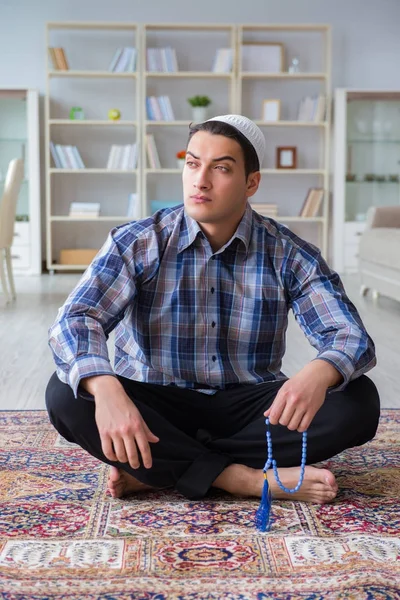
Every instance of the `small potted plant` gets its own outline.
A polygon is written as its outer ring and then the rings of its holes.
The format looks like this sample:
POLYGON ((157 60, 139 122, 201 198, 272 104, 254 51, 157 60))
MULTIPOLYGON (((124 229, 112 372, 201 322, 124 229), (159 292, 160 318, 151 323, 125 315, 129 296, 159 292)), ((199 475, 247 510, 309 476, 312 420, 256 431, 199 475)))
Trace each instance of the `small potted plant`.
POLYGON ((181 169, 183 168, 185 164, 186 150, 182 150, 176 153, 177 165, 179 169, 181 169))
POLYGON ((189 103, 192 107, 193 115, 193 120, 198 123, 205 121, 207 117, 207 108, 211 103, 211 99, 207 96, 203 96, 197 95, 187 99, 189 103))

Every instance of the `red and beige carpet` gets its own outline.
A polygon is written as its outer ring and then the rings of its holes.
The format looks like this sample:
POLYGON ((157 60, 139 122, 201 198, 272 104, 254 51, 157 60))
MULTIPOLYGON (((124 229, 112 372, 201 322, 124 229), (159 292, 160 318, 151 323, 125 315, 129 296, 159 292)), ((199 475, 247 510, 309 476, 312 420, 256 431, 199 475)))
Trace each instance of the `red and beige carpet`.
POLYGON ((334 503, 322 506, 288 501, 274 504, 272 531, 260 534, 254 527, 254 515, 259 501, 235 499, 215 491, 204 501, 191 502, 174 493, 164 492, 113 501, 106 493, 107 467, 59 437, 43 411, 0 412, 0 598, 10 600, 221 600, 264 600, 270 598, 284 600, 391 600, 400 598, 400 410, 384 410, 377 437, 367 445, 347 451, 324 464, 333 470, 339 481, 340 492, 334 503))

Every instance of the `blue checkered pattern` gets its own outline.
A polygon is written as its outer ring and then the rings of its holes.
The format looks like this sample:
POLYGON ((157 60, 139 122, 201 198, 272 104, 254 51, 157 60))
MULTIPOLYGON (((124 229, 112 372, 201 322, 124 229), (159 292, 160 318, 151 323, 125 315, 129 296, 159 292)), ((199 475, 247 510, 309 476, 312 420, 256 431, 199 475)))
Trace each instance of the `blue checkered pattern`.
POLYGON ((337 368, 344 380, 335 390, 341 389, 352 379, 371 369, 376 363, 374 347, 354 306, 346 295, 338 275, 329 268, 317 249, 274 220, 260 216, 248 205, 236 232, 229 242, 215 254, 197 222, 186 214, 182 205, 162 210, 149 218, 114 228, 104 245, 62 307, 50 332, 49 342, 55 358, 59 378, 71 386, 76 395, 80 379, 90 376, 114 373, 137 381, 190 388, 209 393, 240 383, 255 384, 284 378, 281 368, 289 310, 293 310, 297 321, 310 342, 317 350, 316 358, 327 360, 337 368), (107 336, 115 328, 115 365, 111 367, 106 344, 107 336))

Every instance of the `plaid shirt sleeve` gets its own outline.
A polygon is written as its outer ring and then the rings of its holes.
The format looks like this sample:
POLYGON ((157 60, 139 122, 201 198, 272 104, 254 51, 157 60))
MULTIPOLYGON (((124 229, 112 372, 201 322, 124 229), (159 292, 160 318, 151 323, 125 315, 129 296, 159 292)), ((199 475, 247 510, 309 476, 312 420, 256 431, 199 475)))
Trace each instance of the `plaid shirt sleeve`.
POLYGON ((106 342, 109 334, 123 317, 126 308, 136 294, 135 278, 130 272, 113 235, 114 229, 109 235, 107 240, 59 311, 55 322, 49 330, 49 345, 53 353, 57 369, 57 374, 61 381, 70 385, 76 398, 80 380, 86 377, 105 374, 114 376, 114 371, 110 363, 106 342))
POLYGON ((339 391, 345 388, 347 384, 375 366, 376 360, 374 343, 368 334, 355 307, 346 295, 343 285, 337 273, 331 270, 320 254, 317 248, 304 242, 292 252, 286 266, 289 283, 289 301, 296 319, 310 343, 319 351, 315 359, 322 359, 332 364, 343 375, 343 382, 328 391, 339 391))

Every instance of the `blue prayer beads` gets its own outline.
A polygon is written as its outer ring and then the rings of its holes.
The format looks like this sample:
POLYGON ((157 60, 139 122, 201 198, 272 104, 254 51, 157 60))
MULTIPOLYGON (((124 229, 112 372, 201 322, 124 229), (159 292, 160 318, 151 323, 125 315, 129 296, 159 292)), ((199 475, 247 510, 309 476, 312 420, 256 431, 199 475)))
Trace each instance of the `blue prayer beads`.
POLYGON ((267 439, 267 444, 268 454, 267 461, 264 467, 264 472, 265 474, 272 464, 274 475, 278 485, 283 492, 290 493, 296 493, 300 488, 303 482, 306 462, 307 452, 307 431, 303 432, 302 437, 302 455, 300 469, 300 476, 299 480, 297 484, 294 488, 288 488, 283 485, 279 478, 277 464, 275 459, 273 459, 273 455, 271 435, 269 425, 269 420, 267 417, 266 421, 267 429, 266 435, 267 439))
POLYGON ((272 501, 270 488, 267 477, 267 472, 272 466, 275 478, 280 489, 286 493, 293 494, 299 490, 303 482, 307 455, 307 431, 303 432, 302 437, 302 453, 300 471, 300 477, 297 485, 293 488, 288 488, 282 484, 279 478, 277 465, 273 455, 269 418, 265 420, 267 427, 266 435, 267 441, 267 460, 263 469, 264 475, 264 482, 260 504, 256 514, 255 522, 258 529, 264 532, 270 530, 271 520, 271 505, 272 501))

